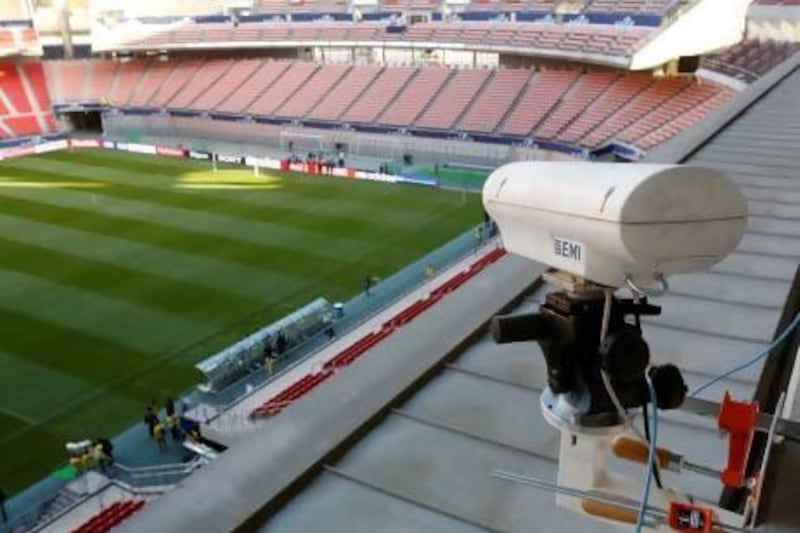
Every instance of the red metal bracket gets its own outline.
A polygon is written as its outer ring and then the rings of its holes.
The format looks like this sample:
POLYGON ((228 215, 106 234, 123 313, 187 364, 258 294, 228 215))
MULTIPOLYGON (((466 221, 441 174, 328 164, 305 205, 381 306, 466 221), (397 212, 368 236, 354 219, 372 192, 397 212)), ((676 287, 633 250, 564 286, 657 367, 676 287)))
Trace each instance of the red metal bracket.
POLYGON ((722 481, 726 486, 734 489, 743 487, 745 483, 745 470, 759 413, 759 408, 757 403, 738 402, 731 399, 730 394, 726 391, 721 407, 717 427, 729 433, 729 451, 727 465, 721 476, 722 481))
POLYGON ((714 524, 714 516, 712 510, 708 508, 679 502, 671 502, 669 510, 668 521, 669 527, 676 531, 683 533, 712 533, 714 524))

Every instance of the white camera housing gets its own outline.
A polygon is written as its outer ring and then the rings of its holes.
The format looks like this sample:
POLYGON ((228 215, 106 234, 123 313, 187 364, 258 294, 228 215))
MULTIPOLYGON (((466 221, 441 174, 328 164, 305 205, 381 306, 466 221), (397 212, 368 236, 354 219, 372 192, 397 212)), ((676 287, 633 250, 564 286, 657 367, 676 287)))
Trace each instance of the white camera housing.
POLYGON ((640 287, 651 287, 668 275, 706 270, 735 250, 747 226, 747 202, 737 185, 720 172, 704 168, 685 166, 611 163, 587 163, 517 162, 502 166, 493 172, 484 185, 483 200, 486 211, 498 225, 507 250, 602 285, 621 288, 628 278, 640 287))

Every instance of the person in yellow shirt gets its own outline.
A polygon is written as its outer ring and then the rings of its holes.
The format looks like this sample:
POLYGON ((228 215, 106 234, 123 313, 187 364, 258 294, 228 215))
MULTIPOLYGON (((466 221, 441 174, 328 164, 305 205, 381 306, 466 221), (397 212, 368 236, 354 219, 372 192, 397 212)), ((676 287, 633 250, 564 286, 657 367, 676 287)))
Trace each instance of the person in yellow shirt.
POLYGON ((153 431, 153 435, 157 443, 160 450, 162 451, 166 450, 167 445, 166 442, 166 429, 164 423, 160 421, 154 426, 153 431))

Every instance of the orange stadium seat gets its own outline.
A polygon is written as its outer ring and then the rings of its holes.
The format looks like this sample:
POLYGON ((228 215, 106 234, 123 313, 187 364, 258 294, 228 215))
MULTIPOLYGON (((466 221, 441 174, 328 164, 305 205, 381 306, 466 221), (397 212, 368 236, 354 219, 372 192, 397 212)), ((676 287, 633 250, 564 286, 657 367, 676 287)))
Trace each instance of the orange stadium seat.
POLYGON ((381 72, 381 67, 370 65, 359 65, 351 68, 338 85, 333 88, 316 106, 309 114, 309 118, 324 120, 336 120, 348 109, 353 102, 360 97, 365 90, 381 72))
POLYGON ((514 102, 528 82, 531 75, 529 71, 521 69, 499 70, 492 78, 481 93, 477 96, 473 104, 460 120, 458 129, 471 132, 492 133, 510 110, 514 102))
POLYGON ((244 112, 263 91, 279 81, 291 64, 290 62, 274 61, 266 61, 255 73, 239 86, 235 88, 228 98, 224 100, 217 110, 220 111, 234 113, 244 112))
POLYGON ((439 92, 453 73, 451 69, 439 68, 427 68, 420 70, 417 74, 397 97, 390 103, 387 109, 378 120, 379 123, 396 126, 410 126, 439 92))
MULTIPOLYGON (((203 64, 203 60, 188 60, 177 63, 173 71, 161 85, 159 89, 153 96, 149 105, 156 107, 167 107, 176 95, 192 77, 196 74, 203 64)), ((135 80, 130 80, 131 83, 135 83, 135 80)))
POLYGON ((352 104, 350 108, 340 119, 346 122, 363 123, 375 122, 384 110, 397 96, 417 72, 417 68, 407 67, 395 67, 393 68, 386 68, 364 92, 360 98, 352 104))
POLYGON ((191 105, 195 100, 208 91, 215 85, 219 83, 226 83, 223 78, 233 63, 231 60, 217 60, 215 61, 207 61, 202 68, 198 69, 192 77, 188 78, 183 86, 168 103, 168 107, 176 109, 187 108, 195 108, 191 105))
POLYGON ((580 77, 570 90, 564 93, 559 104, 547 117, 536 130, 536 136, 546 139, 553 139, 557 137, 559 132, 567 126, 577 117, 615 81, 618 75, 613 72, 594 72, 580 77))
POLYGON ((437 96, 415 124, 420 127, 444 129, 450 129, 469 105, 475 96, 482 88, 491 75, 491 71, 484 69, 466 69, 457 71, 448 81, 446 85, 439 91, 437 96))
POLYGON ((327 94, 342 78, 348 71, 351 67, 343 65, 326 65, 319 68, 314 74, 300 89, 293 93, 275 113, 277 116, 298 117, 303 117, 319 102, 324 98, 327 94))
POLYGON ((509 117, 500 129, 501 133, 509 135, 526 136, 547 116, 550 111, 578 78, 580 73, 574 70, 550 70, 534 74, 526 90, 518 99, 509 117))
POLYGON ((296 62, 291 64, 281 77, 278 83, 273 85, 262 93, 248 108, 248 112, 255 115, 269 115, 275 112, 281 105, 285 101, 299 89, 319 68, 316 64, 304 62, 296 62))

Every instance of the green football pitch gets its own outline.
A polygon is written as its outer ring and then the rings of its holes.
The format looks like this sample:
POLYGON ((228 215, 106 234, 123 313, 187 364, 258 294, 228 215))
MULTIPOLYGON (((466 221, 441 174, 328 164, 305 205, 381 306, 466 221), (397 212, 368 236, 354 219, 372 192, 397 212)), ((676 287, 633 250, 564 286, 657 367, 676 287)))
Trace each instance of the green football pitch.
POLYGON ((416 187, 342 179, 273 174, 254 176, 252 170, 227 168, 215 173, 204 163, 94 150, 58 153, 0 162, 0 472, 0 488, 13 493, 49 473, 62 461, 65 441, 114 434, 139 420, 146 402, 179 393, 201 380, 193 364, 242 336, 322 295, 335 302, 356 294, 364 275, 386 276, 441 245, 482 219, 479 196, 416 187))

